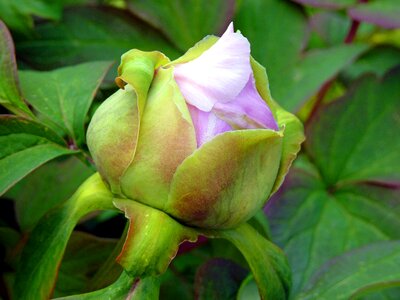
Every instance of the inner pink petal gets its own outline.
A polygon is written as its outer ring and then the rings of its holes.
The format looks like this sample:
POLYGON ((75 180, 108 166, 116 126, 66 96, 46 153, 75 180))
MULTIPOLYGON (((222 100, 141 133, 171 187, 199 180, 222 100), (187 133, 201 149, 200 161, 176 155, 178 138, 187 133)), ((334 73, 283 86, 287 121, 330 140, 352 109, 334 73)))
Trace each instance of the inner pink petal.
POLYGON ((243 129, 266 128, 276 130, 278 130, 278 126, 271 111, 259 94, 255 86, 255 82, 252 73, 245 87, 235 99, 235 100, 228 103, 216 103, 213 110, 218 117, 224 120, 236 129, 243 129))
POLYGON ((213 112, 205 112, 200 110, 194 106, 188 105, 194 126, 196 134, 197 144, 198 147, 214 138, 215 136, 224 132, 232 130, 232 127, 227 123, 221 119, 216 116, 213 112))

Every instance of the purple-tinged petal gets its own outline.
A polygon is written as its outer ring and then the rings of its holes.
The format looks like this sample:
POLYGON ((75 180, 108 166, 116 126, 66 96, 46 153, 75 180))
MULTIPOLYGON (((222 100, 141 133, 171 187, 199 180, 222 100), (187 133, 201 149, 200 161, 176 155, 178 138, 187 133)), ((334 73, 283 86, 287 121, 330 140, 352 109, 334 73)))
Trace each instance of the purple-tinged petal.
POLYGON ((237 129, 245 129, 266 128, 275 130, 279 130, 278 126, 270 109, 259 94, 255 86, 255 80, 252 73, 245 87, 236 98, 235 100, 228 103, 216 103, 212 111, 220 118, 224 120, 231 125, 232 128, 237 129))
POLYGON ((224 132, 232 130, 232 127, 224 121, 220 119, 212 112, 205 112, 200 110, 193 106, 188 105, 189 109, 192 119, 196 134, 197 146, 199 147, 203 144, 212 139, 217 135, 224 132))
POLYGON ((226 103, 235 99, 240 92, 246 85, 248 78, 251 73, 250 60, 250 45, 247 39, 239 32, 234 32, 232 22, 226 31, 216 43, 197 58, 187 63, 175 65, 174 73, 175 79, 186 101, 200 110, 210 112, 216 102, 226 103))

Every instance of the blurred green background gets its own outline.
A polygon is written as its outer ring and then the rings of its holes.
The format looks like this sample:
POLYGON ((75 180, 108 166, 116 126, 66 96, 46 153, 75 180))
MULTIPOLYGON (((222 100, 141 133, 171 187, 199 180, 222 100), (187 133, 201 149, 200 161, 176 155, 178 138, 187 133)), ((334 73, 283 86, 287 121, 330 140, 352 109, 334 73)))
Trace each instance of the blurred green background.
MULTIPOLYGON (((161 51, 172 59, 177 58, 207 34, 221 35, 231 21, 249 39, 253 57, 267 68, 272 96, 281 106, 297 114, 305 125, 307 140, 284 185, 265 208, 269 226, 262 214, 252 221, 287 253, 293 273, 292 299, 400 299, 400 4, 398 0, 357 1, 353 0, 134 0, 0 0, 0 17, 12 33, 22 91, 36 110, 32 89, 39 85, 47 86, 46 76, 33 82, 32 71, 46 71, 92 61, 114 62, 108 71, 109 62, 91 65, 101 85, 87 114, 82 122, 87 124, 98 105, 117 89, 114 79, 121 54, 132 48, 161 51), (101 73, 106 74, 104 81, 98 78, 101 73)), ((0 243, 2 247, 2 279, 0 283, 0 297, 7 300, 12 294, 11 286, 21 250, 32 229, 46 212, 68 198, 84 179, 95 171, 76 157, 57 159, 45 164, 23 179, 2 197, 0 215, 0 243)), ((163 280, 160 299, 235 299, 239 289, 239 299, 257 299, 254 283, 247 276, 248 268, 239 253, 223 241, 209 241, 194 250, 177 256, 163 280)), ((120 269, 111 263, 109 278, 99 278, 98 269, 110 254, 123 230, 125 222, 124 217, 105 212, 84 219, 74 234, 61 267, 55 297, 89 291, 110 283, 120 269)), ((55 126, 40 112, 43 121, 68 140, 70 133, 55 126)), ((68 89, 89 85, 88 94, 93 90, 94 82, 74 82, 68 89)), ((87 150, 82 132, 75 139, 83 154, 87 150)), ((70 69, 61 79, 67 82, 75 75, 79 75, 79 69, 70 69)), ((0 81, 9 76, 2 70, 0 81)))

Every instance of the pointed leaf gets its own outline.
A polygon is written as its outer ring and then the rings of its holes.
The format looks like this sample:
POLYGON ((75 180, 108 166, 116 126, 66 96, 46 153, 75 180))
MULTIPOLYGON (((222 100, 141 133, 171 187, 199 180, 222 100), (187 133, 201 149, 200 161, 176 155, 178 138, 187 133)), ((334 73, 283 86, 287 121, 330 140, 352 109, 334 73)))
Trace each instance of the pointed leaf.
POLYGON ((306 129, 308 138, 305 145, 308 153, 318 167, 325 182, 329 185, 337 183, 360 181, 375 181, 396 184, 400 184, 400 140, 392 138, 397 135, 400 127, 400 121, 398 117, 400 113, 400 102, 398 98, 400 87, 398 83, 400 72, 394 71, 381 80, 375 78, 371 76, 359 81, 343 98, 322 107, 310 121, 306 129))
POLYGON ((16 114, 27 117, 32 116, 32 113, 27 106, 22 98, 19 86, 16 62, 15 58, 14 47, 11 35, 4 23, 0 19, 0 104, 16 114))
POLYGON ((1 195, 17 182, 36 168, 50 160, 62 155, 73 154, 78 152, 67 149, 64 141, 52 131, 48 128, 38 123, 19 117, 8 115, 4 115, 0 117, 0 192, 1 195))
POLYGON ((57 129, 70 137, 80 146, 84 143, 84 125, 86 116, 93 99, 100 84, 111 65, 109 62, 91 62, 47 72, 29 71, 19 71, 22 90, 24 95, 28 101, 43 118, 43 122, 51 127, 56 127, 57 129))

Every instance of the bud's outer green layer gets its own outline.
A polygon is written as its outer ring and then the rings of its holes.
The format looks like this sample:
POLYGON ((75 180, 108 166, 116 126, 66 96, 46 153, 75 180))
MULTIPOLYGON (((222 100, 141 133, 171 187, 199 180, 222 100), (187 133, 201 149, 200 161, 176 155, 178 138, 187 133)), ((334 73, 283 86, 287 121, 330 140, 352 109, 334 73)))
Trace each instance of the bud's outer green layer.
POLYGON ((206 228, 231 228, 251 218, 255 212, 263 206, 271 194, 277 190, 282 182, 304 139, 302 125, 296 117, 280 108, 271 98, 265 69, 252 59, 251 64, 258 92, 270 108, 281 130, 259 129, 230 131, 220 134, 196 150, 196 136, 188 109, 173 77, 173 65, 193 59, 213 45, 217 39, 212 37, 203 40, 176 61, 171 63, 158 52, 143 52, 132 50, 123 56, 118 83, 122 86, 126 82, 125 90, 120 90, 103 103, 95 114, 88 129, 88 145, 97 167, 102 176, 110 185, 112 191, 119 196, 132 199, 161 210, 190 225, 206 228))

